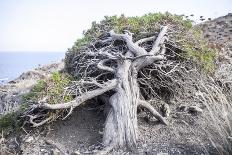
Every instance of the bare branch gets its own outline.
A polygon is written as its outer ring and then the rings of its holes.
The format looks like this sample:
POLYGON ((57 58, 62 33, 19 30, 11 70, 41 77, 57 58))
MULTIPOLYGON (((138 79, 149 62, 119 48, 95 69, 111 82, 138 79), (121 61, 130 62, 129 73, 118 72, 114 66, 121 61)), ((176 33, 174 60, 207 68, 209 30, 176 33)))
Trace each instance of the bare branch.
POLYGON ((98 64, 97 67, 102 70, 108 71, 114 73, 116 72, 114 69, 103 64, 108 61, 110 60, 108 59, 103 59, 105 60, 101 60, 98 64))
POLYGON ((147 54, 147 51, 143 48, 139 46, 135 43, 132 40, 132 35, 129 35, 129 33, 123 34, 117 34, 113 31, 110 31, 110 34, 114 41, 115 40, 122 40, 126 42, 129 49, 132 53, 136 56, 147 54))
POLYGON ((134 61, 134 65, 135 65, 137 70, 141 70, 140 69, 153 63, 156 61, 159 61, 166 60, 165 56, 166 48, 164 42, 166 40, 167 40, 166 34, 168 27, 166 26, 164 26, 158 36, 156 40, 153 45, 152 50, 149 52, 148 53, 150 56, 144 58, 144 57, 140 59, 136 59, 138 60, 134 61))
POLYGON ((91 51, 91 50, 86 52, 87 55, 92 56, 101 56, 99 55, 104 56, 108 58, 114 60, 112 59, 117 59, 117 57, 112 54, 108 51, 109 49, 108 48, 110 47, 107 47, 100 49, 97 51, 93 51, 95 52, 91 51))
POLYGON ((165 56, 163 55, 157 55, 155 56, 148 56, 144 58, 145 57, 141 57, 141 59, 138 59, 133 62, 135 67, 136 67, 137 70, 141 70, 140 69, 153 63, 156 61, 159 61, 166 60, 165 56))
POLYGON ((104 86, 105 87, 94 90, 83 93, 81 96, 76 97, 76 99, 66 103, 54 104, 49 104, 45 102, 40 102, 38 106, 38 108, 51 109, 65 109, 73 107, 74 108, 80 105, 84 102, 90 99, 100 95, 106 92, 115 88, 117 84, 117 80, 115 79, 109 81, 105 83, 104 82, 104 86))
POLYGON ((160 121, 166 125, 168 125, 168 123, 163 116, 162 116, 154 109, 152 105, 147 102, 143 100, 140 100, 139 103, 139 105, 145 108, 149 111, 150 111, 153 116, 160 121))
POLYGON ((153 45, 152 50, 148 53, 155 55, 156 53, 157 55, 160 50, 162 44, 164 44, 164 42, 167 38, 166 35, 168 27, 169 26, 164 26, 158 36, 156 40, 153 45))
POLYGON ((156 37, 155 36, 151 36, 151 37, 141 39, 136 42, 134 42, 138 45, 142 44, 142 43, 155 40, 156 37))
POLYGON ((72 105, 67 115, 63 118, 61 119, 64 120, 69 116, 70 116, 73 110, 73 109, 72 105))
POLYGON ((38 127, 46 123, 52 119, 54 117, 52 116, 51 116, 42 121, 38 123, 34 122, 34 120, 42 116, 35 115, 35 116, 30 115, 26 115, 29 117, 29 121, 32 125, 32 127, 38 127))

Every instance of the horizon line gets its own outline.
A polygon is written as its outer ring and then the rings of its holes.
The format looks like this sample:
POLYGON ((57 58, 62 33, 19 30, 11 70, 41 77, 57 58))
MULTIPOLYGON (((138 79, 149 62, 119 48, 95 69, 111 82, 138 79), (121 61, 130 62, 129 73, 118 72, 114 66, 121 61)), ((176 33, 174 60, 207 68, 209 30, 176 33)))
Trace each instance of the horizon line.
POLYGON ((58 53, 64 53, 68 51, 60 51, 52 50, 54 51, 48 50, 49 51, 43 50, 29 50, 31 51, 27 50, 23 51, 25 50, 0 50, 0 54, 2 52, 58 52, 56 53, 60 52, 58 53))

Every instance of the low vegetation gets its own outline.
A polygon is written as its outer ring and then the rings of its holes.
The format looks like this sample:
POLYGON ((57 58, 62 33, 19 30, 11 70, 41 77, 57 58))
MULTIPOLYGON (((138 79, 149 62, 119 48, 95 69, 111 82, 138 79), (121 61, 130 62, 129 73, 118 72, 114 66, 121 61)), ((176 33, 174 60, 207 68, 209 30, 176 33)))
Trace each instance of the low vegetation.
MULTIPOLYGON (((0 131, 4 129, 7 130, 22 124, 17 124, 18 117, 24 113, 31 105, 36 103, 41 99, 46 96, 49 104, 56 104, 62 102, 67 102, 73 99, 72 95, 66 94, 69 92, 65 92, 66 90, 65 88, 68 86, 72 79, 68 74, 65 73, 53 72, 50 78, 38 80, 29 93, 24 94, 22 97, 22 102, 18 111, 6 114, 6 115, 0 118, 0 131)), ((54 119, 58 117, 56 116, 62 112, 63 111, 53 111, 48 114, 54 116, 54 119)))
POLYGON ((72 96, 67 94, 65 94, 65 89, 69 84, 71 81, 71 77, 68 75, 64 73, 54 72, 50 78, 43 80, 39 80, 36 85, 32 88, 30 92, 24 95, 23 96, 23 103, 26 104, 34 103, 38 102, 38 100, 43 98, 43 97, 47 96, 47 101, 48 99, 49 104, 56 104, 62 102, 67 102, 71 100, 72 98, 72 96))
MULTIPOLYGON (((172 29, 176 29, 176 33, 170 36, 174 40, 176 45, 179 49, 183 50, 182 56, 187 59, 191 59, 195 64, 199 65, 201 69, 208 73, 212 73, 216 67, 215 62, 217 55, 217 50, 211 48, 207 46, 207 41, 202 37, 200 28, 193 27, 193 21, 187 19, 183 16, 178 15, 174 15, 167 12, 166 14, 158 13, 150 13, 140 17, 127 17, 123 15, 119 16, 105 16, 104 20, 100 21, 100 23, 94 22, 92 23, 92 27, 86 31, 84 33, 82 38, 77 40, 72 48, 67 52, 65 60, 67 69, 72 71, 72 59, 74 55, 78 54, 78 50, 79 51, 86 46, 88 46, 91 42, 95 42, 99 38, 104 37, 105 34, 111 30, 113 30, 117 33, 121 33, 125 30, 129 30, 134 35, 133 40, 136 41, 144 37, 157 33, 162 25, 168 25, 166 24, 175 25, 172 29)), ((172 44, 172 42, 169 43, 172 44)))
POLYGON ((13 127, 11 126, 14 126, 17 119, 16 118, 16 113, 12 112, 13 113, 9 113, 0 118, 0 131, 5 130, 9 130, 13 127))

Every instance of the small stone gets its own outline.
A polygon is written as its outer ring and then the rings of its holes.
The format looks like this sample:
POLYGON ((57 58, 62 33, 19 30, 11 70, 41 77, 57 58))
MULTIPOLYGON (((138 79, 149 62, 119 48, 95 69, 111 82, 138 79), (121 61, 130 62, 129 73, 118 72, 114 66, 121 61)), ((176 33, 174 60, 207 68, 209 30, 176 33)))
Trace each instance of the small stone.
POLYGON ((232 137, 230 136, 229 135, 228 139, 232 144, 232 137))
POLYGON ((39 151, 43 152, 46 152, 46 149, 42 149, 39 151))
POLYGON ((145 148, 147 147, 147 144, 143 144, 142 147, 145 148))
POLYGON ((164 117, 169 117, 171 112, 170 107, 169 105, 165 103, 165 104, 162 105, 162 110, 164 117))
POLYGON ((138 114, 140 118, 141 116, 142 118, 148 115, 147 114, 145 111, 142 111, 138 114))
POLYGON ((34 139, 34 137, 33 136, 29 136, 25 141, 27 143, 29 143, 33 141, 34 139))
POLYGON ((100 130, 97 132, 101 135, 105 134, 104 133, 104 131, 100 131, 100 130))
POLYGON ((72 155, 81 155, 79 151, 76 151, 71 154, 72 155))
POLYGON ((197 106, 190 106, 189 105, 188 110, 190 113, 199 114, 203 113, 203 110, 197 106))
POLYGON ((186 111, 187 110, 187 106, 185 105, 180 105, 178 109, 181 111, 186 111))
POLYGON ((52 149, 52 155, 61 155, 61 152, 56 148, 57 149, 52 149))
POLYGON ((159 152, 159 153, 156 154, 158 155, 168 155, 168 153, 159 152))

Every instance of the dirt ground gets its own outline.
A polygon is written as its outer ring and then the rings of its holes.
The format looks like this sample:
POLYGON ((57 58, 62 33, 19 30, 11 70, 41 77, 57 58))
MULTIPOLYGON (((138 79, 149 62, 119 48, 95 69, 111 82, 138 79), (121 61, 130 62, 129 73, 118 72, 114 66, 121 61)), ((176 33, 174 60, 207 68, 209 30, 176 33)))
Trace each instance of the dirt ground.
MULTIPOLYGON (((136 150, 132 152, 128 150, 119 150, 111 152, 110 154, 125 154, 152 155, 157 154, 180 155, 217 154, 219 153, 217 151, 209 140, 204 128, 210 128, 210 127, 204 118, 204 114, 199 115, 195 115, 185 112, 179 112, 178 110, 172 109, 173 111, 168 119, 170 124, 169 126, 162 125, 161 123, 152 118, 148 118, 145 111, 140 112, 138 121, 139 123, 139 135, 138 146, 136 150)), ((22 151, 22 154, 54 154, 54 149, 57 148, 62 154, 70 154, 73 152, 78 152, 81 154, 92 154, 93 150, 97 150, 102 148, 102 134, 105 117, 100 109, 93 108, 94 104, 87 104, 79 108, 65 121, 60 120, 46 127, 45 132, 36 133, 25 135, 24 140, 30 142, 23 142, 21 147, 22 151)))

